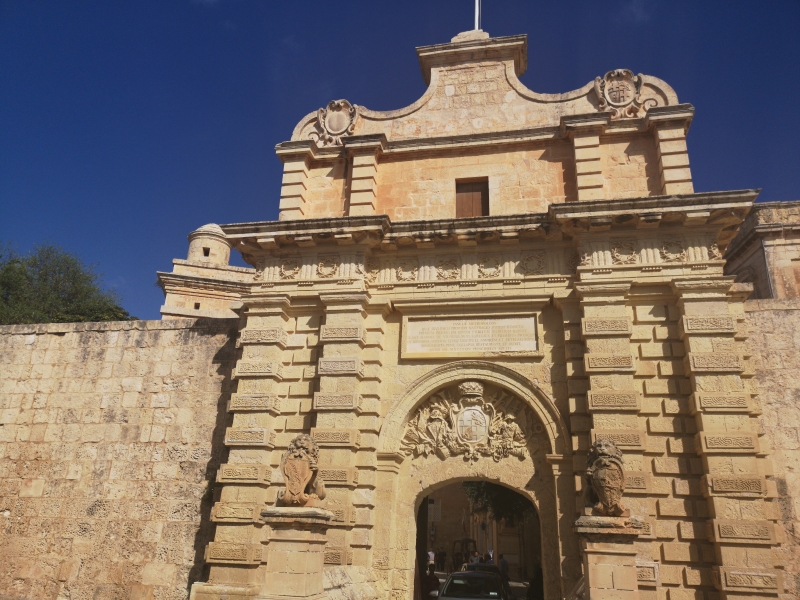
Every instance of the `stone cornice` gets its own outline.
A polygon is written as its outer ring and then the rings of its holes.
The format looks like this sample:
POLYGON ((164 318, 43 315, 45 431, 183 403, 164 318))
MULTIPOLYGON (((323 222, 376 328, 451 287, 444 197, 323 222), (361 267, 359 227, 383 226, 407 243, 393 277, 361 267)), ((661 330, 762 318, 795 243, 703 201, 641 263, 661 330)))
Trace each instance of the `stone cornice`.
POLYGON ((203 261, 191 261, 183 259, 173 259, 173 265, 178 265, 204 269, 208 269, 214 271, 230 272, 244 274, 248 274, 252 275, 254 273, 254 269, 250 267, 239 267, 228 265, 219 265, 214 263, 203 261))
POLYGON ((238 296, 249 291, 251 287, 251 282, 242 282, 227 280, 216 278, 209 278, 191 275, 160 272, 157 272, 158 282, 159 285, 165 293, 174 292, 177 288, 202 290, 210 292, 218 296, 238 296))
POLYGON ((658 123, 669 121, 684 121, 687 130, 694 113, 694 107, 690 104, 682 104, 674 106, 651 108, 643 117, 611 120, 609 113, 599 112, 571 115, 562 117, 560 125, 522 128, 514 130, 481 132, 467 135, 409 138, 388 141, 383 134, 359 135, 344 138, 342 146, 318 147, 311 140, 284 142, 276 146, 276 151, 281 160, 296 159, 305 155, 312 160, 327 161, 342 159, 350 151, 364 144, 374 145, 381 155, 388 157, 401 154, 442 151, 465 148, 474 148, 504 144, 520 144, 567 139, 578 129, 595 128, 607 135, 646 131, 658 123))
POLYGON ((641 229, 665 229, 671 227, 702 226, 719 230, 718 244, 723 247, 728 244, 759 194, 761 190, 739 190, 668 196, 656 196, 632 199, 601 200, 582 202, 554 204, 549 207, 548 218, 560 225, 564 232, 572 235, 641 229))
POLYGON ((727 260, 732 260, 738 256, 757 240, 769 236, 781 237, 788 231, 800 231, 800 201, 783 201, 781 202, 767 202, 754 204, 737 235, 730 244, 725 255, 727 260))
POLYGON ((487 216, 470 218, 391 222, 387 215, 275 221, 221 225, 226 235, 239 250, 250 253, 290 246, 301 246, 363 244, 373 247, 377 245, 392 250, 406 246, 428 247, 439 244, 471 245, 489 242, 514 242, 522 238, 539 236, 551 238, 560 231, 572 235, 619 230, 658 229, 677 227, 703 227, 720 231, 719 245, 726 245, 748 212, 760 190, 733 191, 551 204, 547 213, 487 216))

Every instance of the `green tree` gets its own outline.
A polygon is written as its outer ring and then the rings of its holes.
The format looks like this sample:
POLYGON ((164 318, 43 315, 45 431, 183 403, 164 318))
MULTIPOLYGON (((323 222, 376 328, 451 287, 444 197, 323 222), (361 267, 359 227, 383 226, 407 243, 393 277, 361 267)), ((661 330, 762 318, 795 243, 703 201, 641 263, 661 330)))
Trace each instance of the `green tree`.
POLYGON ((28 255, 20 256, 7 245, 0 248, 0 324, 89 322, 102 321, 136 320, 120 306, 120 300, 113 291, 103 290, 98 283, 99 276, 91 266, 84 265, 78 258, 53 245, 39 245, 28 255))

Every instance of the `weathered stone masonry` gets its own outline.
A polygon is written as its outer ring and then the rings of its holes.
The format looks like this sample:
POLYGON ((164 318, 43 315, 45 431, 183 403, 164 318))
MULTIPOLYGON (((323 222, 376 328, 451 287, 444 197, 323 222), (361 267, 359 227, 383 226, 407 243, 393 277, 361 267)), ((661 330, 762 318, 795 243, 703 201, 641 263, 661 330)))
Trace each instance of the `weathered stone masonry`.
POLYGON ((210 482, 219 468, 235 351, 236 320, 188 320, 7 326, 0 328, 0 543, 0 596, 7 598, 186 598, 189 582, 201 576, 205 548, 212 535, 210 482))
POLYGON ((797 475, 800 388, 797 290, 796 205, 755 205, 757 190, 695 193, 685 140, 695 112, 661 79, 617 68, 569 94, 537 94, 518 81, 527 66, 525 36, 492 39, 478 30, 417 51, 428 91, 410 107, 381 113, 339 99, 304 117, 276 153, 284 164, 279 220, 202 227, 190 235, 188 256, 158 278, 166 294, 162 322, 29 326, 0 329, 0 517, 3 527, 0 595, 16 598, 252 599, 302 598, 410 600, 414 590, 416 508, 427 494, 465 479, 495 481, 529 498, 539 512, 544 586, 548 599, 707 600, 787 599, 798 594, 797 475), (313 514, 275 505, 284 484, 280 460, 299 434, 308 434, 319 447, 316 475, 328 492, 313 514), (603 502, 589 474, 604 468, 619 478, 603 502), (239 251, 252 268, 230 267, 230 250, 239 251), (592 457, 615 457, 614 469, 592 457))

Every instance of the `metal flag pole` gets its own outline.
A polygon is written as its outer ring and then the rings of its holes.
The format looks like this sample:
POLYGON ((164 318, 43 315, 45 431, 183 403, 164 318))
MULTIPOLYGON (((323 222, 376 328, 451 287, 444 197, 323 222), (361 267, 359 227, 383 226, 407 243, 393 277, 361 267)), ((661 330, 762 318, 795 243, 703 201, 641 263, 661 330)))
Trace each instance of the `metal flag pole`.
POLYGON ((474 30, 480 30, 480 18, 481 0, 475 0, 475 13, 474 30))

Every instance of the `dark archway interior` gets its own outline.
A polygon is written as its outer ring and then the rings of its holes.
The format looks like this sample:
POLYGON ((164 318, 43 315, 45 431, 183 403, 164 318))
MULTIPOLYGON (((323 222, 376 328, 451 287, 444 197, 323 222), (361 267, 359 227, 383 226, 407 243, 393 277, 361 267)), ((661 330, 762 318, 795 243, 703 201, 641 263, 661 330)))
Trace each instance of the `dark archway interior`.
POLYGON ((483 562, 500 566, 500 555, 505 559, 512 591, 517 598, 544 598, 541 565, 541 529, 538 513, 528 499, 507 488, 486 482, 476 488, 472 482, 456 482, 431 492, 423 498, 417 511, 416 550, 419 580, 424 579, 429 561, 428 551, 434 551, 436 573, 442 583, 451 572, 461 570, 477 550, 483 562), (496 518, 492 511, 475 503, 476 497, 480 500, 489 497, 511 498, 515 507, 525 508, 514 518, 496 518), (472 487, 473 503, 465 488, 465 484, 472 487), (529 587, 532 583, 535 589, 529 597, 529 587), (498 492, 498 496, 492 496, 492 492, 498 492))

